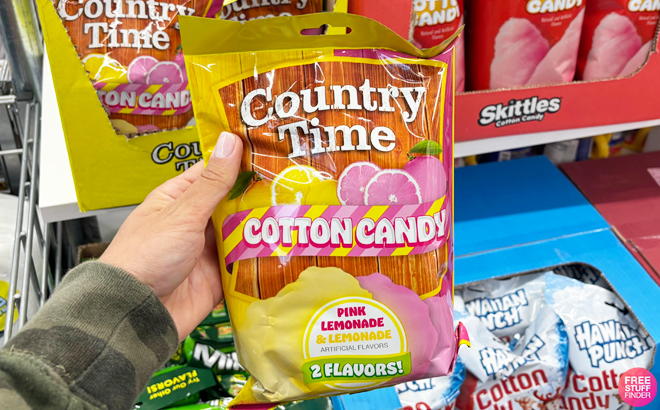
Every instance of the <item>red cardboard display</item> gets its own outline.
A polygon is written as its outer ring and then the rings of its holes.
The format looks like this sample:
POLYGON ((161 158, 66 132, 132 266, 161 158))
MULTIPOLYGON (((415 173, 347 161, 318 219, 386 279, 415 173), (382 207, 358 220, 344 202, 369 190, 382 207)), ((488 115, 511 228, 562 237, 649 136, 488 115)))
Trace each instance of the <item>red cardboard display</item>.
POLYGON ((578 162, 562 165, 562 169, 610 224, 626 246, 646 269, 656 282, 660 285, 660 152, 649 153, 599 160, 578 162))
POLYGON ((506 90, 490 90, 461 94, 456 96, 456 115, 455 138, 457 142, 505 136, 636 122, 656 119, 660 117, 660 57, 657 48, 650 55, 646 64, 639 72, 627 78, 586 82, 575 82, 551 86, 529 87, 506 90), (527 100, 527 113, 534 106, 538 112, 539 102, 546 100, 541 107, 544 113, 526 114, 522 111, 527 100), (515 113, 516 103, 518 103, 520 116, 515 113), (513 109, 504 108, 513 104, 513 109))
POLYGON ((377 21, 389 28, 405 39, 409 39, 411 32, 411 24, 413 16, 413 0, 388 0, 386 3, 379 0, 348 0, 348 12, 350 13, 368 17, 377 21))
MULTIPOLYGON (((474 91, 456 95, 455 142, 462 142, 497 137, 621 124, 660 119, 660 55, 658 51, 658 28, 650 56, 641 70, 629 77, 625 78, 585 82, 581 81, 547 86, 531 86, 512 89, 474 91), (536 108, 532 114, 528 113, 532 107, 536 108), (518 100, 518 115, 516 115, 516 104, 518 100), (505 107, 513 104, 511 111, 505 107)), ((349 12, 373 18, 392 29, 405 38, 409 37, 411 11, 411 0, 390 0, 385 4, 376 0, 349 0, 349 12)))

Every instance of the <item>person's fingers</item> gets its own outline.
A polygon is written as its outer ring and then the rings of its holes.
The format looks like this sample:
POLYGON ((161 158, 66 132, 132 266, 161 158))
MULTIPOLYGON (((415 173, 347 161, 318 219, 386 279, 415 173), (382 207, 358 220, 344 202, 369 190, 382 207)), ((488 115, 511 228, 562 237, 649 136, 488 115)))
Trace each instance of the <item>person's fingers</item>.
POLYGON ((237 136, 228 132, 222 132, 211 156, 205 168, 199 176, 177 200, 175 205, 178 211, 193 214, 205 225, 220 201, 224 198, 235 183, 238 174, 242 156, 243 146, 241 139, 237 136))
POLYGON ((204 169, 203 161, 200 161, 181 174, 165 182, 153 190, 147 197, 147 199, 157 196, 163 195, 169 199, 174 200, 181 196, 200 176, 204 169))
POLYGON ((212 289, 214 300, 214 306, 216 306, 224 299, 222 284, 220 280, 220 263, 225 263, 219 261, 219 259, 213 224, 209 220, 205 233, 205 245, 201 257, 207 259, 209 264, 212 268, 209 270, 215 277, 218 281, 218 287, 212 287, 212 289))

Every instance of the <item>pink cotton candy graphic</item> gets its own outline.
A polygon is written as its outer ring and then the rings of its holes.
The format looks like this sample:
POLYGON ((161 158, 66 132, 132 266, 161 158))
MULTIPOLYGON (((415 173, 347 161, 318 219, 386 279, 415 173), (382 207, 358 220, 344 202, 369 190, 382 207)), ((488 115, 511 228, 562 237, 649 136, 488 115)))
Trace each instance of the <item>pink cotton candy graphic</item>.
POLYGON ((526 85, 539 64, 548 53, 549 45, 536 26, 526 19, 511 18, 502 25, 495 39, 495 54, 490 69, 490 89, 526 85))
MULTIPOLYGON (((421 379, 426 373, 430 366, 437 343, 438 335, 433 329, 433 324, 431 320, 428 307, 415 292, 406 287, 394 284, 389 278, 379 273, 375 273, 368 276, 356 277, 361 287, 371 293, 374 299, 388 306, 396 315, 404 327, 411 356, 412 370, 410 374, 397 380, 397 382, 421 379)), ((454 355, 450 355, 446 360, 449 364, 454 355)), ((451 327, 452 323, 450 316, 449 321, 451 327)))
POLYGON ((634 24, 625 16, 613 12, 603 18, 594 32, 592 46, 589 52, 583 75, 583 80, 590 80, 617 77, 629 61, 639 50, 642 46, 642 41, 636 30, 634 24))
POLYGON ((451 283, 445 274, 442 285, 442 290, 440 294, 424 300, 429 309, 430 318, 434 328, 437 332, 438 336, 438 340, 433 354, 433 358, 431 363, 424 378, 433 377, 439 374, 448 374, 452 367, 453 361, 451 360, 456 351, 456 337, 453 325, 453 307, 451 287, 451 283))
POLYGON ((142 133, 151 132, 156 132, 161 130, 160 128, 152 124, 147 124, 145 125, 137 125, 136 127, 138 131, 138 132, 142 133))
POLYGON ((628 62, 621 72, 619 73, 619 77, 624 77, 634 73, 643 65, 646 60, 650 50, 651 46, 652 40, 643 45, 638 51, 628 62))
POLYGON ((532 76, 527 84, 531 85, 552 84, 569 82, 573 80, 575 74, 581 31, 585 12, 584 8, 573 20, 569 25, 561 38, 550 50, 536 68, 532 76))

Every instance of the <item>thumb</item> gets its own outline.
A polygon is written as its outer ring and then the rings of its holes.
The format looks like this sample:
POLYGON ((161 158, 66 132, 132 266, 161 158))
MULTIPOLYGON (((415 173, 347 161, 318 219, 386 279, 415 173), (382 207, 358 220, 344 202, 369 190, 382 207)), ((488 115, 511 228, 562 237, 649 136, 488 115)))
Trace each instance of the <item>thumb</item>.
POLYGON ((210 157, 202 173, 176 201, 176 209, 197 216, 204 227, 219 203, 228 193, 235 183, 239 171, 243 149, 243 144, 240 138, 234 134, 227 132, 222 132, 210 157))

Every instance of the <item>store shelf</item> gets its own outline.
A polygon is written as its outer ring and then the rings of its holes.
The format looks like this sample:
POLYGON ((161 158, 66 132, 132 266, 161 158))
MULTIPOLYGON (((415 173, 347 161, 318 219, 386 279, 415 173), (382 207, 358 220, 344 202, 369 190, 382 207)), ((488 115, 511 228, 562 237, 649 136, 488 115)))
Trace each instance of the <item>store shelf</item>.
MULTIPOLYGON (((486 152, 511 148, 515 146, 527 146, 636 128, 643 124, 657 125, 660 121, 660 113, 657 108, 660 104, 660 93, 656 92, 660 84, 660 52, 654 50, 643 67, 634 75, 624 78, 590 81, 581 81, 543 86, 532 86, 500 90, 486 90, 456 95, 455 138, 456 143, 474 142, 475 146, 485 144, 484 148, 472 148, 469 153, 486 152)), ((469 154, 460 150, 459 156, 469 154)))
POLYGON ((598 135, 643 128, 648 127, 660 126, 660 119, 644 121, 573 129, 556 131, 532 133, 509 136, 482 139, 455 143, 455 157, 459 158, 474 155, 497 151, 509 150, 518 148, 576 139, 598 135))
MULTIPOLYGON (((115 208, 82 213, 79 209, 62 127, 49 64, 46 55, 44 63, 43 94, 43 107, 50 107, 42 113, 42 138, 41 165, 42 169, 39 204, 44 222, 51 222, 74 219, 86 216, 91 216, 111 212, 115 209, 127 209, 125 208, 115 208)), ((462 157, 484 153, 518 148, 586 137, 602 134, 660 125, 660 119, 651 120, 563 130, 520 134, 459 142, 455 143, 455 157, 462 157)))

